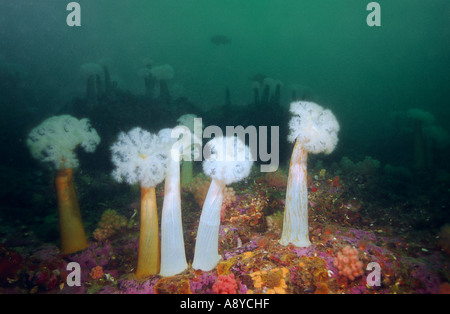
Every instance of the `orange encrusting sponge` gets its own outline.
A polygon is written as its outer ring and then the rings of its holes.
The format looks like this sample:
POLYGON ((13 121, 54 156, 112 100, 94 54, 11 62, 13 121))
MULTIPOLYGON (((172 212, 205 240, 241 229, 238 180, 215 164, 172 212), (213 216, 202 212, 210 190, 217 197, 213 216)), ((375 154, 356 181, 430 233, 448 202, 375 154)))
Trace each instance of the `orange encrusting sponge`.
POLYGON ((160 250, 159 233, 158 218, 156 198, 155 187, 141 187, 141 214, 140 231, 139 244, 138 261, 136 273, 136 277, 140 279, 153 275, 158 274, 160 270, 160 250))
POLYGON ((56 185, 59 216, 59 221, 61 240, 61 250, 63 254, 70 254, 85 249, 88 245, 83 225, 77 198, 73 182, 73 168, 67 168, 58 170, 55 181, 56 185))

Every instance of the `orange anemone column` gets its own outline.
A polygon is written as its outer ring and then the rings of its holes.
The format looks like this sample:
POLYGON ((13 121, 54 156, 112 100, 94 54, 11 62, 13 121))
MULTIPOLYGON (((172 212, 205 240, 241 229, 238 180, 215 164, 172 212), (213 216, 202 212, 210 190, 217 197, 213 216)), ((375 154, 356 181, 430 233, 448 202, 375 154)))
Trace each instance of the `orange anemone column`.
POLYGON ((140 231, 139 244, 138 261, 136 273, 136 278, 144 278, 153 275, 158 274, 160 270, 160 253, 159 232, 157 208, 155 187, 141 187, 141 212, 140 231))
POLYGON ((62 253, 67 254, 73 253, 85 249, 88 245, 83 225, 77 198, 73 182, 73 168, 67 168, 58 170, 55 181, 57 193, 59 217, 59 221, 61 242, 61 249, 62 253))

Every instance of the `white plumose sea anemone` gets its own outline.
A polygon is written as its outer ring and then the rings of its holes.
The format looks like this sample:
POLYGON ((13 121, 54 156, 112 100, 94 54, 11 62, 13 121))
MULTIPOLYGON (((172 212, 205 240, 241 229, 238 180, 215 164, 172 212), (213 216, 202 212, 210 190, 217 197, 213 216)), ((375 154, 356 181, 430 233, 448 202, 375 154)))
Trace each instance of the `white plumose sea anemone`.
POLYGON ((163 181, 166 174, 168 157, 166 151, 161 149, 164 144, 159 136, 151 133, 140 128, 136 127, 127 133, 123 132, 119 134, 118 140, 111 146, 112 156, 112 161, 115 166, 112 176, 119 182, 126 182, 130 184, 138 183, 142 186, 147 187, 153 187, 163 181))
POLYGON ((307 157, 308 153, 324 153, 328 154, 332 152, 337 144, 338 140, 337 134, 339 130, 339 125, 333 113, 329 110, 325 110, 320 106, 312 102, 300 101, 291 103, 290 111, 293 115, 289 124, 290 132, 288 140, 295 143, 294 149, 291 157, 286 195, 285 209, 282 235, 280 241, 281 245, 287 245, 291 243, 298 247, 306 247, 310 246, 308 226, 308 206, 307 183, 307 157))
POLYGON ((151 73, 153 78, 155 78, 158 82, 157 88, 155 91, 158 96, 157 97, 162 103, 169 104, 171 99, 170 94, 168 87, 167 81, 173 79, 174 75, 174 70, 172 66, 166 64, 164 65, 156 66, 151 69, 151 73))
POLYGON ((217 137, 207 143, 210 150, 210 156, 205 156, 206 160, 203 163, 203 169, 206 174, 212 178, 212 181, 207 194, 203 207, 198 229, 192 268, 207 271, 212 270, 217 264, 221 257, 218 253, 218 237, 220 222, 220 213, 224 195, 225 185, 240 181, 249 175, 253 163, 249 148, 241 140, 236 137, 217 137))
POLYGON ((337 134, 339 130, 339 125, 335 117, 331 111, 323 109, 321 106, 311 102, 301 101, 291 103, 290 111, 293 115, 289 123, 290 132, 288 136, 289 142, 300 141, 305 149, 311 153, 320 153, 322 152, 328 154, 332 152, 337 144, 338 140, 337 134))
POLYGON ((443 128, 439 126, 433 125, 432 126, 426 127, 424 130, 424 134, 427 139, 435 144, 437 148, 442 149, 449 145, 450 143, 450 134, 443 128))
POLYGON ((140 208, 141 212, 138 261, 137 265, 136 274, 136 278, 143 278, 153 275, 158 274, 160 270, 160 253, 159 230, 155 186, 164 180, 167 170, 167 163, 170 157, 166 148, 168 144, 165 136, 153 134, 138 127, 137 127, 126 133, 120 133, 118 139, 111 147, 112 155, 112 161, 115 166, 113 173, 114 178, 120 182, 124 181, 130 184, 139 183, 141 188, 141 204, 140 208))
POLYGON ((156 67, 151 68, 151 74, 158 80, 169 80, 173 79, 174 75, 174 70, 172 66, 167 64, 163 64, 165 65, 154 66, 156 67))
POLYGON ((163 129, 157 134, 165 145, 164 149, 169 156, 168 161, 167 174, 165 180, 164 200, 162 209, 161 228, 161 263, 160 276, 173 276, 185 270, 188 266, 185 253, 183 230, 182 225, 181 206, 180 183, 180 161, 183 153, 186 153, 190 147, 191 133, 187 127, 178 127, 174 129, 163 129), (183 135, 183 139, 179 140, 179 135, 183 135), (185 137, 189 141, 182 141, 185 137))
POLYGON ((100 90, 100 80, 101 82, 100 76, 104 73, 104 69, 99 64, 95 63, 86 63, 81 66, 80 70, 82 74, 86 77, 86 98, 89 104, 93 105, 92 104, 96 103, 100 90))
POLYGON ((434 115, 426 111, 415 108, 414 109, 410 109, 406 112, 406 116, 409 121, 412 128, 413 136, 413 168, 417 171, 425 171, 434 168, 434 161, 435 157, 433 155, 437 152, 436 149, 442 149, 450 143, 450 136, 447 131, 438 125, 434 115))
POLYGON ((186 114, 181 116, 177 120, 179 126, 183 126, 188 128, 190 132, 191 136, 191 144, 188 148, 189 148, 189 152, 185 153, 183 156, 183 160, 191 161, 193 157, 195 159, 200 156, 200 152, 202 143, 202 137, 203 127, 202 119, 194 114, 186 114))
POLYGON ((178 126, 173 129, 163 129, 158 134, 164 147, 161 148, 169 156, 165 181, 164 199, 162 211, 161 226, 161 263, 160 276, 173 276, 185 270, 188 266, 185 253, 183 230, 182 225, 181 206, 180 183, 180 166, 181 158, 191 154, 192 138, 194 143, 198 144, 198 139, 192 135, 188 127, 184 126, 178 126))
POLYGON ((178 124, 181 125, 188 127, 191 132, 192 133, 197 132, 201 134, 203 127, 203 123, 201 123, 201 118, 194 114, 184 114, 177 119, 178 124), (197 125, 195 122, 197 118, 199 122, 197 125))
POLYGON ((95 63, 84 63, 80 68, 81 73, 87 77, 88 77, 92 75, 100 75, 103 73, 103 69, 99 64, 95 63))
MULTIPOLYGON (((184 188, 186 186, 192 183, 193 177, 193 159, 198 160, 197 158, 201 156, 200 152, 202 148, 202 136, 203 126, 202 119, 197 117, 195 114, 186 114, 181 116, 177 120, 179 126, 183 126, 188 127, 191 133, 191 137, 190 139, 191 145, 186 149, 189 149, 190 154, 184 154, 183 159, 181 177, 181 183, 184 188)), ((185 140, 188 141, 187 137, 185 140)))
POLYGON ((430 113, 426 111, 416 108, 411 109, 407 110, 406 114, 407 118, 413 121, 420 121, 423 126, 427 126, 432 125, 434 124, 436 120, 434 116, 430 113))
POLYGON ((88 244, 85 234, 77 198, 73 180, 73 168, 77 167, 79 163, 74 150, 77 146, 81 145, 87 152, 94 152, 101 139, 95 130, 91 127, 88 119, 83 119, 79 120, 69 115, 61 115, 52 117, 44 121, 30 132, 27 140, 27 144, 33 157, 44 162, 52 162, 57 171, 55 179, 55 184, 57 195, 61 244, 61 251, 65 254, 69 254, 86 248, 88 244))
POLYGON ((87 152, 94 152, 97 146, 100 142, 100 138, 95 129, 91 127, 89 120, 86 118, 79 120, 69 115, 61 115, 48 118, 30 132, 27 139, 27 144, 33 157, 44 162, 49 162, 53 163, 56 169, 74 168, 78 167, 79 163, 74 150, 79 144, 87 152))
POLYGON ((151 75, 152 73, 151 74, 151 69, 146 67, 139 69, 137 73, 139 77, 144 78, 145 78, 151 75))
POLYGON ((250 174, 251 167, 253 163, 251 154, 249 149, 239 138, 235 136, 233 137, 218 137, 208 142, 205 151, 209 148, 210 156, 205 156, 206 159, 203 163, 203 169, 206 175, 210 176, 211 178, 222 182, 226 185, 240 181, 245 178, 250 174))
POLYGON ((412 128, 413 134, 413 169, 420 172, 424 171, 431 166, 432 161, 431 152, 431 148, 429 145, 429 140, 426 135, 432 128, 436 120, 434 116, 430 113, 421 109, 413 108, 406 111, 406 116, 410 123, 412 128))

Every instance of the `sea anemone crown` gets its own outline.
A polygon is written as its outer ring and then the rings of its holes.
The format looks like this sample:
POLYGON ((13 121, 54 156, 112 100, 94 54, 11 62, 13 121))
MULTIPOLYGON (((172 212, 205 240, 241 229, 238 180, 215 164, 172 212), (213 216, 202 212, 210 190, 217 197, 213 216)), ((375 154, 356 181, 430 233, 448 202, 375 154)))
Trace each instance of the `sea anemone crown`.
POLYGON ((120 133, 118 139, 111 147, 112 157, 112 161, 115 167, 112 174, 115 179, 119 182, 126 182, 130 184, 140 183, 142 187, 153 187, 164 180, 167 170, 168 153, 165 148, 167 144, 160 136, 154 134, 137 127, 127 133, 123 132, 120 133))
POLYGON ((95 129, 91 127, 89 119, 85 118, 79 120, 69 115, 61 115, 48 118, 30 132, 27 139, 27 144, 33 157, 44 162, 49 162, 53 163, 56 169, 74 168, 80 164, 74 151, 79 144, 87 152, 94 152, 97 146, 100 142, 100 138, 95 129))
POLYGON ((289 123, 290 132, 288 136, 288 141, 292 142, 299 141, 308 152, 313 153, 323 153, 328 154, 332 152, 337 144, 338 140, 337 134, 339 130, 339 124, 336 118, 332 112, 315 103, 306 101, 291 102, 290 111, 293 115, 289 123))
POLYGON ((249 147, 244 144, 237 136, 230 136, 226 137, 220 136, 209 141, 205 146, 205 150, 210 152, 210 154, 205 154, 205 160, 203 163, 203 169, 205 173, 212 178, 223 182, 227 185, 236 182, 240 181, 249 175, 253 163, 253 159, 249 147))

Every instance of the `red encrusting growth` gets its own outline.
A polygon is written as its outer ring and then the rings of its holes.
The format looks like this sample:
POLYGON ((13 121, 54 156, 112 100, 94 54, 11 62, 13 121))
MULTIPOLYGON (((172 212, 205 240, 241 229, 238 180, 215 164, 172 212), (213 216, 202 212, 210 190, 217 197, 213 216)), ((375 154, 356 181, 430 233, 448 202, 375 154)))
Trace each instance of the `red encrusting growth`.
POLYGON ((231 275, 221 275, 217 278, 219 279, 214 283, 213 288, 214 293, 219 294, 236 294, 237 290, 237 285, 234 274, 229 274, 231 275))
POLYGON ((339 275, 344 277, 351 281, 355 280, 355 279, 363 274, 363 263, 359 260, 358 253, 357 249, 351 248, 350 246, 346 246, 339 252, 337 256, 334 260, 334 266, 338 268, 339 272, 339 275))

